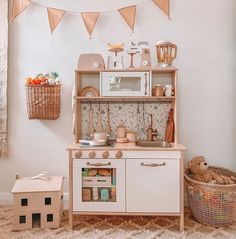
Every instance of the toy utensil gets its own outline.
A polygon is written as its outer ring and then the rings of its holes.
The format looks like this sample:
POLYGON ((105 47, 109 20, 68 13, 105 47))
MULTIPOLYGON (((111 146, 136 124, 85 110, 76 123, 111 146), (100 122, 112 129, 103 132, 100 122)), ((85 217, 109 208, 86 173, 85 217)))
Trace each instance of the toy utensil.
POLYGON ((133 42, 131 42, 130 46, 127 51, 127 52, 130 56, 130 64, 129 68, 135 68, 134 64, 133 63, 134 55, 139 52, 137 46, 136 48, 136 44, 133 42))
POLYGON ((139 138, 140 130, 140 114, 139 101, 137 104, 137 126, 138 132, 138 136, 139 138))
POLYGON ((144 134, 145 131, 145 106, 143 101, 142 106, 142 125, 141 129, 144 134))
POLYGON ((106 128, 106 132, 109 136, 111 133, 110 118, 110 113, 109 104, 108 102, 107 113, 107 117, 106 128))
POLYGON ((103 132, 102 124, 102 120, 101 109, 100 104, 99 102, 98 116, 98 123, 96 132, 103 132))
POLYGON ((143 119, 142 119, 144 123, 145 119, 145 115, 144 117, 145 113, 144 102, 143 105, 143 119))
POLYGON ((88 134, 89 136, 93 135, 94 131, 93 118, 93 113, 92 104, 90 104, 89 118, 88 127, 88 134))
POLYGON ((171 143, 169 142, 174 142, 174 111, 172 108, 169 113, 167 124, 166 128, 165 137, 165 141, 171 143))

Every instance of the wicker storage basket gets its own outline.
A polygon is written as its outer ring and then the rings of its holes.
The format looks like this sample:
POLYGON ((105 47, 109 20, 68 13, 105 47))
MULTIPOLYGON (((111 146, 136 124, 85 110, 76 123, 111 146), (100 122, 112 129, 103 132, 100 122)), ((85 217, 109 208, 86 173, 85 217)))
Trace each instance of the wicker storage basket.
POLYGON ((46 119, 53 120, 58 118, 60 113, 60 94, 61 86, 60 84, 58 85, 26 85, 25 87, 26 95, 26 99, 28 118, 31 119, 46 119))
MULTIPOLYGON (((210 226, 217 227, 226 226, 232 224, 235 218, 236 214, 236 184, 226 185, 222 185, 214 184, 199 182, 190 178, 190 172, 188 168, 185 171, 185 178, 186 188, 189 204, 194 218, 201 223, 210 226)), ((217 167, 210 167, 213 171, 226 176, 236 176, 236 173, 223 168, 217 167)))

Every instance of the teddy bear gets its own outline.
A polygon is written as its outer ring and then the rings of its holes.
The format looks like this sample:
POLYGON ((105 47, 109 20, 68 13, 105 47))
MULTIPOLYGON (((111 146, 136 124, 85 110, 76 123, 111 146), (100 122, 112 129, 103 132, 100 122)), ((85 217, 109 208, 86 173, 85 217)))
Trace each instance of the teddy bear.
POLYGON ((202 156, 197 156, 192 159, 192 160, 188 162, 188 166, 192 174, 191 177, 192 178, 195 180, 202 182, 210 183, 223 184, 221 185, 228 184, 232 184, 236 183, 236 177, 233 176, 229 177, 222 175, 220 175, 214 172, 210 169, 209 170, 208 165, 204 157, 202 156))

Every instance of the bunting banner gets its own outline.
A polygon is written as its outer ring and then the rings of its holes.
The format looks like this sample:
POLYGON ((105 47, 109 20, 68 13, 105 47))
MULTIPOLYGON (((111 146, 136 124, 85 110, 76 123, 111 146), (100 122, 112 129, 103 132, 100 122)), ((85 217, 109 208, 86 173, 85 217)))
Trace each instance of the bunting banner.
POLYGON ((134 6, 131 6, 123 8, 118 9, 118 11, 123 18, 131 29, 133 32, 134 28, 135 21, 136 11, 136 5, 132 5, 134 6))
POLYGON ((170 0, 152 0, 166 15, 170 18, 169 2, 169 1, 170 0))
POLYGON ((51 31, 52 34, 53 32, 61 20, 65 12, 66 11, 58 9, 52 8, 47 8, 48 15, 48 19, 51 31))
POLYGON ((81 15, 82 17, 87 30, 91 38, 91 36, 95 26, 100 13, 98 12, 83 12, 85 13, 81 13, 81 15))
MULTIPOLYGON (((51 33, 53 33, 65 14, 69 14, 76 15, 80 14, 90 37, 90 39, 98 19, 98 18, 102 12, 80 12, 64 11, 66 10, 55 8, 51 8, 43 5, 40 3, 34 1, 36 0, 13 0, 12 9, 12 21, 25 10, 30 4, 34 4, 43 7, 47 9, 48 17, 49 24, 51 33)), ((169 0, 145 0, 138 4, 116 9, 106 11, 102 11, 104 12, 111 12, 118 11, 119 13, 130 28, 133 32, 136 18, 136 10, 137 6, 146 2, 151 1, 160 9, 167 15, 168 15, 170 20, 170 11, 169 0)))
POLYGON ((14 19, 26 9, 30 3, 30 1, 28 0, 13 0, 12 11, 12 20, 14 19))

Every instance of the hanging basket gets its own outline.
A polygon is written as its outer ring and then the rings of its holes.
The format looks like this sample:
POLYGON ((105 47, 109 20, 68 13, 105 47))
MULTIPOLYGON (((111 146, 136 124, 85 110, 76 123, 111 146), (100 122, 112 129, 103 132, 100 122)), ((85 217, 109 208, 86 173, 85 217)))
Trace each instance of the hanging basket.
POLYGON ((26 97, 27 111, 28 115, 28 119, 38 119, 53 120, 58 118, 60 114, 60 97, 61 85, 60 84, 56 85, 25 85, 26 97))
MULTIPOLYGON (((232 224, 236 216, 236 184, 224 185, 214 184, 201 182, 191 179, 189 168, 185 169, 185 182, 189 205, 191 209, 193 217, 199 222, 206 225, 215 227, 219 227, 226 226, 232 224)), ((221 175, 228 176, 236 176, 236 173, 221 167, 210 167, 210 169, 217 173, 221 175)))

